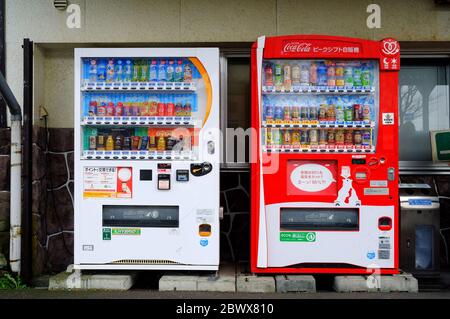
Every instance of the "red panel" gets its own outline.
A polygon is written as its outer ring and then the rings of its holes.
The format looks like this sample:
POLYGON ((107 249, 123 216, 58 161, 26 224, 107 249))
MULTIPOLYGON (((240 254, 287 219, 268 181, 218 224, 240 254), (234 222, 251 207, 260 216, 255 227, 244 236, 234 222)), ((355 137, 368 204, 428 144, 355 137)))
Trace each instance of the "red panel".
MULTIPOLYGON (((260 131, 259 104, 256 43, 252 46, 251 67, 252 126, 256 131, 252 144, 256 149, 257 158, 252 159, 251 172, 251 271, 257 273, 350 273, 367 274, 369 270, 357 268, 278 268, 256 268, 258 247, 260 191, 264 194, 266 205, 284 202, 304 202, 311 201, 311 197, 306 196, 300 191, 295 191, 290 184, 286 182, 286 177, 291 167, 288 163, 293 160, 299 160, 319 162, 335 160, 337 175, 341 172, 341 166, 350 166, 352 179, 354 180, 353 187, 364 205, 394 206, 394 269, 382 269, 381 273, 398 273, 399 262, 398 249, 399 234, 398 203, 398 80, 399 58, 399 48, 396 40, 388 39, 378 42, 353 38, 313 35, 290 35, 292 36, 266 37, 263 55, 264 59, 300 58, 307 59, 327 58, 332 59, 374 59, 378 61, 380 67, 379 74, 379 98, 380 108, 378 122, 377 148, 375 154, 363 154, 358 156, 366 159, 366 164, 362 165, 351 164, 355 155, 349 154, 315 153, 276 153, 262 153, 259 159, 260 143, 259 139, 260 131), (389 195, 364 196, 364 188, 370 187, 369 180, 386 180, 388 167, 395 168, 395 179, 389 182, 389 195), (394 113, 394 125, 382 125, 383 113, 394 113), (367 172, 367 180, 356 180, 355 172, 367 172), (277 160, 279 169, 274 172, 272 165, 277 160), (260 178, 264 179, 265 188, 260 190, 260 178), (262 172, 260 168, 260 159, 264 163, 262 172)), ((333 203, 337 196, 325 191, 315 196, 312 201, 333 203)), ((335 185, 339 190, 342 185, 342 178, 337 176, 335 185)))

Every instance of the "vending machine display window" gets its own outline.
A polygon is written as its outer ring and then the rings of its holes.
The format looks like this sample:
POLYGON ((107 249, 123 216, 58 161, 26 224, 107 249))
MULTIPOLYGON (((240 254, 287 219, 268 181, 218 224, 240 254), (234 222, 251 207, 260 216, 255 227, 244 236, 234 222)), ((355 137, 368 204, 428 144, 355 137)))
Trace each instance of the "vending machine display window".
POLYGON ((379 110, 378 83, 378 62, 371 60, 296 60, 286 59, 280 60, 269 59, 263 60, 261 113, 264 132, 261 142, 263 148, 273 151, 290 151, 299 150, 309 152, 365 152, 373 153, 376 147, 377 125, 379 110))

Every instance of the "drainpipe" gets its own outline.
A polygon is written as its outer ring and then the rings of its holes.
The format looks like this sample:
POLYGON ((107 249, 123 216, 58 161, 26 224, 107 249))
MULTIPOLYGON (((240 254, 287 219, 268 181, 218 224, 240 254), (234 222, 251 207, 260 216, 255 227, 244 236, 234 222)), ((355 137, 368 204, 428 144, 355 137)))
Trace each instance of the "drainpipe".
POLYGON ((10 266, 12 271, 20 274, 21 264, 21 215, 22 211, 21 207, 22 203, 21 182, 21 151, 22 119, 21 108, 6 81, 2 73, 0 71, 0 91, 11 113, 11 149, 10 164, 11 168, 10 177, 10 266))

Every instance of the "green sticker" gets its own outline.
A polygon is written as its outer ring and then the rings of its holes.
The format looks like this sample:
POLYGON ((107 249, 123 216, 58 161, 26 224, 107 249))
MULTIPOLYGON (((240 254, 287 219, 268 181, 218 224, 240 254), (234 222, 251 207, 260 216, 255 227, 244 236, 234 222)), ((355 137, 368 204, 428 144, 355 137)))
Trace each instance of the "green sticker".
POLYGON ((113 228, 112 231, 112 235, 141 235, 141 229, 139 228, 113 228))
POLYGON ((314 232, 280 232, 280 241, 293 242, 315 242, 316 240, 316 233, 314 232))
POLYGON ((111 240, 111 228, 103 228, 103 240, 111 240))

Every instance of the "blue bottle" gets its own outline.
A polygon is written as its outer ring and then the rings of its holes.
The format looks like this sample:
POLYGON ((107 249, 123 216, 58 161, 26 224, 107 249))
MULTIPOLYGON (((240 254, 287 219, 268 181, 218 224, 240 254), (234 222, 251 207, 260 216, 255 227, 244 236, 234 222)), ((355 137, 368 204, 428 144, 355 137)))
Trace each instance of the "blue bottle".
POLYGON ((97 81, 100 82, 104 82, 106 79, 106 64, 105 60, 100 60, 98 64, 97 71, 97 81))
POLYGON ((165 82, 166 80, 166 64, 165 66, 166 61, 163 59, 161 59, 158 68, 158 80, 162 82, 165 82))
POLYGON ((129 59, 128 58, 125 62, 123 69, 123 74, 122 79, 123 77, 123 82, 131 82, 132 78, 132 61, 129 59))

